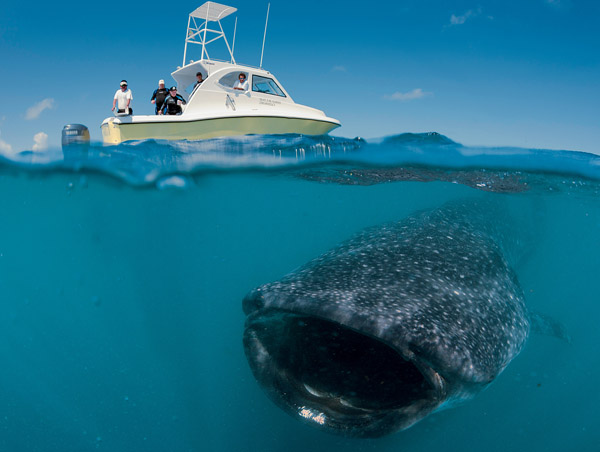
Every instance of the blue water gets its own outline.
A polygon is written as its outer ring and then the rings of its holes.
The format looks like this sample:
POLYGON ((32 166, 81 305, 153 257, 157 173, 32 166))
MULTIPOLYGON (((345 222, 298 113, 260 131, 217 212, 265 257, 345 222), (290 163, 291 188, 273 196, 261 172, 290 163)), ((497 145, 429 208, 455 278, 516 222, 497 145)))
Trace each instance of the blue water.
POLYGON ((334 451, 600 450, 597 408, 600 404, 600 327, 600 157, 584 153, 507 148, 466 148, 440 135, 404 135, 371 142, 359 139, 261 136, 176 143, 145 141, 107 148, 95 143, 88 149, 52 149, 44 153, 26 153, 0 159, 0 293, 3 311, 0 321, 0 451, 334 451), (244 319, 240 301, 250 289, 280 277, 369 226, 395 220, 464 197, 485 199, 504 198, 515 210, 535 214, 529 234, 534 239, 515 269, 530 308, 558 319, 572 336, 572 344, 547 336, 532 334, 525 348, 488 389, 466 404, 431 415, 406 431, 373 440, 341 438, 314 429, 286 415, 266 397, 252 376, 241 345, 244 319))

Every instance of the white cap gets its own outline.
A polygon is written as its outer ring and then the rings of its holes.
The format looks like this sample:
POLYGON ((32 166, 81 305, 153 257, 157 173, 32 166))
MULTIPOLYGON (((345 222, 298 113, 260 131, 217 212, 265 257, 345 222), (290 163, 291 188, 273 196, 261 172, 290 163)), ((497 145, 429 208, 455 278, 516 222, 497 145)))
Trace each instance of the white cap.
POLYGON ((120 86, 123 86, 128 84, 124 81, 122 81, 121 83, 120 81, 120 86))
POLYGON ((160 79, 162 80, 159 80, 158 84, 159 82, 159 86, 161 84, 165 84, 164 80, 160 79))

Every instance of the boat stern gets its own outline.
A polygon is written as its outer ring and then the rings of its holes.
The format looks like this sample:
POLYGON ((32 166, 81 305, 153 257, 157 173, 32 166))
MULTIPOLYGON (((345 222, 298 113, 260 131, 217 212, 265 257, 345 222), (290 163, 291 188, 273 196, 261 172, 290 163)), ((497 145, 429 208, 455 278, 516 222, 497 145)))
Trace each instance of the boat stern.
POLYGON ((116 118, 108 118, 103 121, 101 127, 103 142, 106 144, 118 144, 123 141, 121 136, 120 123, 115 121, 116 118))

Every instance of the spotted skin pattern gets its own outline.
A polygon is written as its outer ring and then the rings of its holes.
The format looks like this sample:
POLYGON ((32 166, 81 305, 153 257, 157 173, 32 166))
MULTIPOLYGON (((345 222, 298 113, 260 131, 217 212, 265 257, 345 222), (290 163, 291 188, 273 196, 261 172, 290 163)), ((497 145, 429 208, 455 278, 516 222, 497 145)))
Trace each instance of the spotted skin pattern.
POLYGON ((436 210, 418 213, 402 221, 367 229, 340 246, 320 256, 278 281, 258 287, 244 298, 244 310, 248 316, 245 335, 245 349, 251 367, 257 379, 272 399, 288 412, 297 413, 298 408, 290 394, 283 397, 273 388, 275 367, 269 360, 268 350, 259 342, 253 329, 267 314, 280 311, 324 319, 377 339, 391 347, 405 359, 415 364, 437 390, 428 401, 377 414, 370 425, 366 414, 358 424, 347 419, 336 423, 334 411, 316 426, 351 436, 378 436, 407 427, 442 406, 470 398, 494 380, 523 347, 530 331, 530 323, 521 288, 505 257, 505 249, 509 244, 491 218, 499 219, 497 212, 490 216, 490 207, 472 203, 454 203, 436 210))

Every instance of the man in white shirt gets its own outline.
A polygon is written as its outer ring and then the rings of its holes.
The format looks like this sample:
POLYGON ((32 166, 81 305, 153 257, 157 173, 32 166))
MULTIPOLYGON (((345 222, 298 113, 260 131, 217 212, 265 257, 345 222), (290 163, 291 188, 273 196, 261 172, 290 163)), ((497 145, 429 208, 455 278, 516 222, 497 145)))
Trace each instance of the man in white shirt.
POLYGON ((235 82, 233 89, 238 90, 240 90, 246 92, 248 91, 249 87, 248 81, 246 80, 246 76, 244 73, 240 73, 238 79, 239 80, 235 82))
POLYGON ((130 106, 132 99, 132 92, 128 88, 127 81, 123 79, 120 83, 120 89, 116 92, 113 100, 113 104, 112 111, 114 111, 117 105, 117 113, 133 114, 133 110, 130 106))

